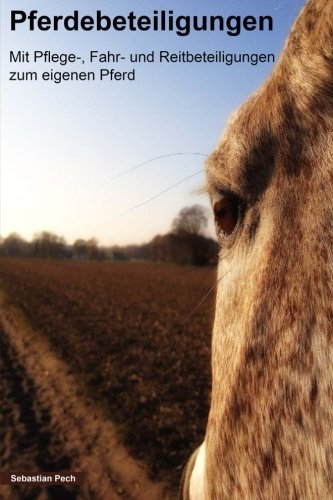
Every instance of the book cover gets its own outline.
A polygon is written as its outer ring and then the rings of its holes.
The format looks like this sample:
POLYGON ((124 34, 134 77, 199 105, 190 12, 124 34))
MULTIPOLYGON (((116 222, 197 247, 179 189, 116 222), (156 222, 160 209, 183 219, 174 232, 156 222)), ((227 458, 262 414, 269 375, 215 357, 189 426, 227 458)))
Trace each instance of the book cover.
POLYGON ((332 135, 332 10, 330 0, 309 1, 280 60, 291 27, 306 2, 277 0, 141 1, 128 0, 51 2, 37 0, 1 2, 1 181, 0 304, 3 431, 0 496, 7 498, 176 499, 181 481, 183 498, 199 499, 250 498, 275 498, 293 498, 319 498, 324 491, 331 495, 327 402, 327 392, 315 418, 309 409, 319 398, 322 368, 331 369, 328 361, 314 355, 326 347, 307 343, 304 332, 328 332, 332 274, 329 262, 332 208, 329 204, 332 174, 327 165, 332 135), (303 446, 317 458, 307 460, 308 484, 300 474, 301 443, 317 439, 315 429, 322 429, 323 446, 303 446), (320 159, 320 179, 314 183, 313 155, 320 159), (317 280, 309 255, 320 254, 317 280), (304 225, 305 209, 321 229, 304 225), (323 212, 305 193, 322 200, 323 212), (204 441, 201 447, 182 474, 190 455, 204 441), (301 215, 298 207, 302 198, 306 207, 301 215), (299 287, 285 277, 294 274, 299 287), (281 485, 285 476, 290 486, 281 485))

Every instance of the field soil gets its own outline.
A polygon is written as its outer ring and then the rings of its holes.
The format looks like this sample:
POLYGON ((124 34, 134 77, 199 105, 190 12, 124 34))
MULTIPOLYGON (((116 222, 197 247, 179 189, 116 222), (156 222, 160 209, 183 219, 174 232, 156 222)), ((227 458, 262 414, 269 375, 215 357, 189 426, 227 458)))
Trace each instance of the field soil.
MULTIPOLYGON (((209 405, 210 383, 210 344, 214 302, 215 269, 211 268, 187 268, 170 265, 120 263, 60 262, 36 260, 0 259, 1 313, 1 368, 3 372, 1 390, 4 402, 2 451, 2 469, 22 472, 53 471, 82 471, 86 474, 80 487, 50 486, 44 489, 26 488, 24 498, 135 498, 142 499, 175 498, 182 467, 191 452, 203 439, 209 405)), ((2 485, 0 492, 6 498, 22 498, 22 486, 10 491, 2 485)))

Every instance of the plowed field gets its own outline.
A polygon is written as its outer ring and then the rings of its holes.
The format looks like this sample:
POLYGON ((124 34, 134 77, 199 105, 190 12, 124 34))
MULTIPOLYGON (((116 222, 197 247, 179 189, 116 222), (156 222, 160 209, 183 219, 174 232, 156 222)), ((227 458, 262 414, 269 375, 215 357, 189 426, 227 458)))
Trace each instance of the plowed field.
MULTIPOLYGON (((14 305, 31 327, 46 339, 54 352, 68 368, 71 376, 82 385, 82 398, 93 402, 116 426, 117 434, 132 456, 147 464, 151 480, 165 482, 173 489, 179 480, 181 468, 193 449, 202 440, 209 406, 210 378, 210 345, 215 289, 202 301, 215 280, 215 268, 187 268, 165 264, 90 262, 67 262, 38 260, 0 259, 0 287, 6 293, 8 304, 14 305)), ((41 448, 45 433, 49 433, 46 422, 39 432, 37 446, 41 448)), ((47 434, 47 456, 49 461, 53 453, 51 437, 47 434)), ((64 463, 70 463, 70 457, 64 455, 56 458, 64 463)), ((24 364, 21 359, 19 376, 24 378, 24 364)), ((27 396, 33 390, 28 379, 29 391, 23 402, 28 407, 27 396)), ((30 407, 26 418, 36 420, 30 407)), ((12 384, 17 382, 13 373, 12 384)))

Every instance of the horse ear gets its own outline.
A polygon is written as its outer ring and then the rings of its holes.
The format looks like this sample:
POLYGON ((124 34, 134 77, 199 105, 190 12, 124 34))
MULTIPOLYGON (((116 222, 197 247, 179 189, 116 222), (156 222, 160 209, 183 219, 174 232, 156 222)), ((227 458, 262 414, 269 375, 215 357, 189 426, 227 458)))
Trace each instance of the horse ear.
POLYGON ((314 97, 318 104, 333 105, 333 0, 309 0, 294 25, 288 38, 277 69, 282 71, 298 101, 302 102, 302 97, 308 105, 307 98, 314 97))

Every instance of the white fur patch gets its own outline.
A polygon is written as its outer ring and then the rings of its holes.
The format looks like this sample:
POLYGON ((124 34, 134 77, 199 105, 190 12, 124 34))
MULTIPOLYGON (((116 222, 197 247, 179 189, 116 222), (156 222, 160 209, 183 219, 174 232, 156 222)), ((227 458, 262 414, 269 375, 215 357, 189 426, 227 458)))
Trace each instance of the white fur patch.
POLYGON ((205 460, 205 442, 204 442, 200 447, 191 476, 190 481, 190 500, 205 500, 204 487, 205 460))

